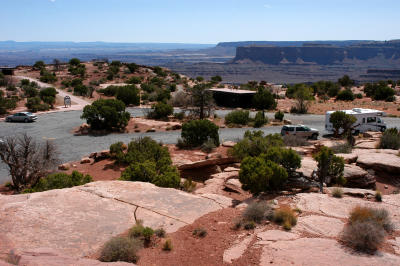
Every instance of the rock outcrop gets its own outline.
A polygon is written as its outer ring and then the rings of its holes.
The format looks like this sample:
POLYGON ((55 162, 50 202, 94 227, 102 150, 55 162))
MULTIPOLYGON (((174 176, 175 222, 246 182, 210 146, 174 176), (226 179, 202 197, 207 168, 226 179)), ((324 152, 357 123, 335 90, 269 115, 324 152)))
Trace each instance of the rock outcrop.
POLYGON ((83 186, 37 193, 8 196, 0 195, 0 253, 7 253, 11 250, 18 252, 39 248, 52 248, 66 256, 79 257, 90 255, 96 251, 110 238, 124 232, 134 225, 136 220, 140 219, 144 221, 144 225, 154 228, 162 227, 168 232, 173 232, 206 214, 227 207, 222 203, 226 197, 218 195, 217 201, 211 194, 205 197, 167 188, 159 188, 149 183, 116 181, 92 182, 83 186))
POLYGON ((364 153, 359 155, 357 161, 357 165, 358 165, 364 168, 376 170, 374 171, 378 172, 384 172, 388 174, 392 174, 395 177, 400 177, 400 158, 398 155, 389 153, 376 153, 370 152, 368 153, 364 153))

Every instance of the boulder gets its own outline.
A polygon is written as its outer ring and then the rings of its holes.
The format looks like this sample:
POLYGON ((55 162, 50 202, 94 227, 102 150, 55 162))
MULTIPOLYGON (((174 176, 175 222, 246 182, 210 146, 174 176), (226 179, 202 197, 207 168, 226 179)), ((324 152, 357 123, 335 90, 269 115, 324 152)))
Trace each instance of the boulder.
POLYGON ((400 178, 400 158, 398 155, 387 153, 365 153, 359 155, 357 161, 357 165, 363 168, 375 170, 377 173, 382 172, 389 174, 392 174, 395 179, 396 176, 400 178))
POLYGON ((211 153, 206 156, 206 159, 219 159, 223 157, 222 154, 215 152, 217 153, 211 153))
POLYGON ((382 136, 382 132, 366 131, 368 132, 364 132, 363 135, 364 138, 374 138, 378 139, 382 136))
POLYGON ((236 145, 236 142, 230 141, 226 141, 222 143, 222 146, 225 147, 232 147, 236 145))
POLYGON ((195 194, 218 194, 224 189, 224 185, 228 179, 234 178, 238 176, 238 172, 223 172, 221 173, 213 174, 210 179, 209 179, 204 182, 205 186, 195 191, 195 194))
POLYGON ((135 219, 143 220, 145 226, 156 228, 163 227, 169 234, 184 226, 192 223, 200 217, 208 213, 222 209, 225 206, 212 199, 187 193, 179 190, 168 188, 161 188, 149 183, 116 181, 102 181, 89 183, 82 186, 70 188, 53 190, 37 193, 6 196, 0 194, 0 253, 7 253, 12 248, 17 253, 30 249, 50 247, 67 256, 78 257, 88 256, 99 250, 102 245, 111 238, 125 232, 135 224, 135 219))
POLYGON ((232 167, 228 167, 226 168, 222 171, 227 172, 233 172, 237 171, 237 172, 241 170, 238 168, 232 167))
POLYGON ((109 158, 110 156, 110 150, 103 150, 100 152, 100 156, 103 158, 109 158))
POLYGON ((375 176, 371 175, 367 171, 363 169, 358 166, 351 164, 346 164, 344 170, 344 176, 346 179, 346 186, 349 187, 366 188, 371 187, 375 185, 376 180, 375 176))
POLYGON ((312 176, 312 172, 317 169, 317 162, 311 157, 303 157, 301 163, 301 168, 296 171, 302 173, 304 177, 311 178, 312 176))
POLYGON ((225 183, 225 189, 227 189, 233 191, 237 193, 242 193, 243 191, 241 182, 237 179, 235 178, 234 178, 227 180, 225 183))
POLYGON ((86 164, 91 163, 91 159, 89 157, 85 157, 81 159, 80 163, 82 164, 86 164))
POLYGON ((359 154, 351 153, 346 154, 344 153, 338 153, 340 154, 336 154, 336 156, 341 157, 342 157, 347 164, 355 163, 357 161, 358 155, 359 154))
POLYGON ((379 140, 370 139, 368 140, 363 140, 356 142, 354 148, 361 149, 375 149, 377 148, 379 144, 379 140))
POLYGON ((174 130, 178 130, 182 129, 182 125, 180 124, 176 124, 171 127, 173 131, 174 130))
POLYGON ((69 163, 65 163, 58 166, 58 168, 59 170, 66 171, 70 169, 70 164, 69 163))

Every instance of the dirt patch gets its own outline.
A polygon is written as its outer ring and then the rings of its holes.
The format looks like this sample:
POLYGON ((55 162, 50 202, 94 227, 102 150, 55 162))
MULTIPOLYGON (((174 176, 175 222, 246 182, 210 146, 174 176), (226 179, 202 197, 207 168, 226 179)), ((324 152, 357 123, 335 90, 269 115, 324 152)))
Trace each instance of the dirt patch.
MULTIPOLYGON (((228 208, 208 214, 200 218, 190 225, 184 227, 174 233, 167 236, 172 242, 173 246, 173 250, 169 252, 162 250, 163 241, 159 241, 154 247, 144 249, 139 252, 140 258, 138 265, 224 265, 223 260, 223 252, 231 246, 240 234, 247 233, 243 230, 236 231, 232 229, 232 221, 240 217, 242 211, 232 208, 228 208), (207 230, 207 235, 203 238, 193 236, 193 230, 197 228, 203 228, 207 230)), ((234 262, 232 265, 258 265, 260 253, 257 249, 250 249, 244 253, 242 257, 234 262)))

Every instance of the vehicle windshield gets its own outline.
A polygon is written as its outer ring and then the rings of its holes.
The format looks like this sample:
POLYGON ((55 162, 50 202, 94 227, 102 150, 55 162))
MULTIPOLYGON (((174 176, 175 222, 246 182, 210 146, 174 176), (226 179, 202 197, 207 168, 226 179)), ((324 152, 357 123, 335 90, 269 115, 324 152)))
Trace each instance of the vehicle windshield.
POLYGON ((26 115, 34 115, 30 112, 27 112, 26 115))
POLYGON ((304 127, 305 131, 311 131, 311 129, 309 127, 305 126, 304 127))

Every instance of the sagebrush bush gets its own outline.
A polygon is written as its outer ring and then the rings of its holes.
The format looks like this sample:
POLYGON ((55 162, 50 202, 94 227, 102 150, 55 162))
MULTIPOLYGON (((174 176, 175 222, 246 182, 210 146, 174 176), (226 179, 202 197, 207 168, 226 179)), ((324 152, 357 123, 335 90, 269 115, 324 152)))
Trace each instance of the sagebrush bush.
POLYGON ((355 97, 353 93, 350 89, 347 89, 340 91, 337 96, 336 98, 337 100, 346 101, 353 101, 355 97))
POLYGON ((201 145, 201 150, 206 153, 211 153, 216 147, 214 141, 215 140, 210 139, 208 140, 201 145))
POLYGON ((287 207, 282 207, 274 211, 273 220, 275 222, 280 225, 283 225, 285 229, 285 230, 289 230, 294 226, 297 224, 297 218, 294 212, 291 208, 287 207))
POLYGON ((243 211, 242 216, 243 220, 248 221, 253 221, 257 223, 261 223, 264 220, 271 218, 273 212, 272 209, 271 205, 264 201, 260 201, 262 202, 254 202, 247 206, 245 210, 243 211))
POLYGON ((384 149, 399 149, 400 147, 400 132, 396 129, 398 128, 389 128, 391 129, 387 129, 382 135, 380 139, 379 148, 384 149))
POLYGON ((143 226, 143 222, 140 220, 138 220, 134 226, 129 230, 128 236, 131 238, 138 238, 142 236, 143 235, 143 231, 145 227, 143 226))
POLYGON ((306 138, 299 137, 292 135, 287 135, 283 136, 283 141, 285 145, 286 146, 291 147, 308 146, 309 144, 309 143, 306 138))
POLYGON ((359 222, 371 221, 371 220, 382 226, 382 228, 388 232, 392 231, 393 229, 393 225, 389 216, 389 214, 387 210, 383 209, 376 209, 368 207, 365 207, 357 206, 351 211, 349 219, 349 224, 351 224, 359 222))
POLYGON ((142 232, 143 237, 145 241, 149 242, 150 241, 152 236, 154 235, 154 231, 153 229, 149 227, 145 227, 142 232))
POLYGON ((218 131, 219 127, 212 122, 208 120, 193 120, 183 124, 182 127, 181 136, 187 146, 197 147, 201 145, 208 140, 212 139, 215 145, 219 147, 219 135, 218 131))
POLYGON ((332 151, 336 154, 347 154, 351 153, 353 148, 352 145, 347 142, 343 143, 337 144, 332 147, 331 146, 332 151))
POLYGON ((29 193, 40 192, 55 189, 69 188, 71 187, 83 185, 93 181, 93 178, 89 175, 84 175, 77 171, 73 171, 70 175, 65 173, 57 173, 51 174, 46 177, 40 179, 38 183, 33 187, 29 189, 24 190, 24 193, 29 193))
POLYGON ((225 124, 230 125, 228 124, 239 125, 247 125, 250 120, 249 114, 250 115, 249 111, 241 110, 237 110, 229 113, 225 116, 225 124))
POLYGON ((370 253, 376 251, 381 244, 384 240, 385 234, 384 230, 379 224, 372 220, 367 220, 365 221, 352 223, 346 226, 342 234, 341 239, 349 246, 357 250, 370 253))
POLYGON ((342 189, 339 187, 334 187, 332 190, 332 196, 336 198, 342 198, 343 196, 343 189, 342 189))
POLYGON ((123 261, 132 263, 136 263, 139 258, 137 254, 142 247, 142 242, 139 240, 134 238, 120 237, 114 237, 105 244, 101 252, 99 260, 103 262, 110 262, 123 261))

